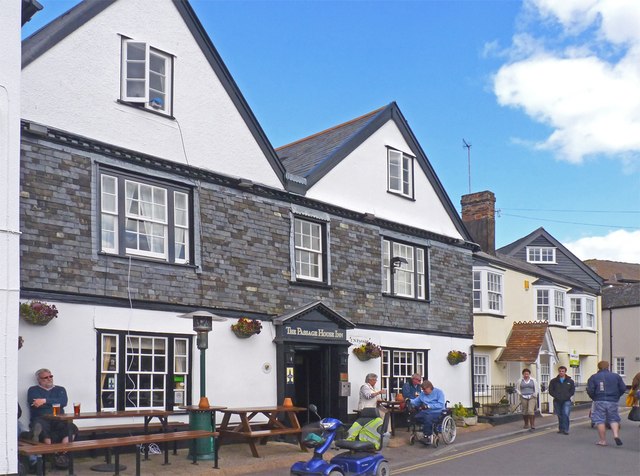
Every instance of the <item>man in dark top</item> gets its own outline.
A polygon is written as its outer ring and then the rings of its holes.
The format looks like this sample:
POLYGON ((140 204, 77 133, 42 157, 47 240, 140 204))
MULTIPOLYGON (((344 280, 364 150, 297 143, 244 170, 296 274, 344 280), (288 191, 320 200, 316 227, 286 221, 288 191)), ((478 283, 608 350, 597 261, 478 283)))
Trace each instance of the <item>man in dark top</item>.
POLYGON ((572 403, 571 400, 575 392, 575 382, 566 374, 567 370, 565 366, 558 367, 558 376, 552 379, 549 384, 549 393, 553 398, 554 413, 557 415, 559 427, 558 433, 569 435, 570 415, 572 403))
POLYGON ((594 374, 588 379, 587 386, 587 392, 590 398, 594 401, 592 413, 592 420, 597 427, 599 440, 596 444, 600 446, 607 446, 606 437, 606 424, 609 424, 613 433, 615 442, 618 446, 622 445, 622 441, 619 437, 619 427, 620 417, 618 411, 618 403, 620 398, 626 391, 626 387, 620 375, 609 372, 609 361, 602 361, 598 363, 598 372, 594 374))
MULTIPOLYGON (((64 415, 64 408, 68 402, 67 392, 64 387, 54 385, 53 380, 53 375, 49 369, 41 368, 35 374, 39 385, 29 387, 27 394, 27 400, 30 407, 30 424, 33 435, 33 440, 37 442, 41 441, 47 444, 54 442, 69 442, 69 429, 67 422, 54 421, 43 418, 44 415, 53 414, 53 405, 59 405, 59 413, 64 415)), ((74 424, 74 434, 76 429, 74 424)))

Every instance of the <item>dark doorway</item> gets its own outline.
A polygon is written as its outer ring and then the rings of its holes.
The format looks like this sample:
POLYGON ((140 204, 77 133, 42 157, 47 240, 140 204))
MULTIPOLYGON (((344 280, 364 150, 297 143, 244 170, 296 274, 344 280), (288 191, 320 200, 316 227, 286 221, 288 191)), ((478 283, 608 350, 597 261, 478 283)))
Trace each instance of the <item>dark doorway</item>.
MULTIPOLYGON (((313 346, 295 346, 295 396, 294 401, 296 405, 307 407, 312 403, 317 406, 322 416, 325 409, 323 385, 324 377, 322 369, 327 368, 323 361, 322 348, 319 346, 313 346)), ((308 423, 310 416, 306 413, 298 415, 302 424, 308 423)))

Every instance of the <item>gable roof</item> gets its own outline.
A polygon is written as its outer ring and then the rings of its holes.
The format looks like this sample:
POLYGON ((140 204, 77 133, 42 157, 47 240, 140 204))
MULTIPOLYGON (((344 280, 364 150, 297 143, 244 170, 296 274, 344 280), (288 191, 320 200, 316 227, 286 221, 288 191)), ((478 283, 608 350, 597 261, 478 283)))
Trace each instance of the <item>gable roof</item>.
POLYGON ((340 314, 329 307, 321 301, 313 301, 301 307, 281 315, 273 319, 272 321, 274 325, 282 325, 290 321, 293 321, 301 318, 306 315, 314 312, 318 313, 337 325, 342 328, 349 329, 355 328, 355 324, 340 314))
MULTIPOLYGON (((501 362, 518 362, 531 363, 536 361, 547 336, 552 347, 553 343, 551 335, 548 329, 548 322, 538 321, 535 322, 516 322, 514 323, 505 347, 497 360, 501 362)), ((556 349, 553 349, 554 354, 556 349)))
POLYGON ((287 171, 287 176, 296 183, 287 183, 287 189, 299 191, 303 194, 315 184, 374 133, 390 120, 394 121, 403 138, 416 156, 416 160, 442 204, 457 230, 462 236, 471 241, 470 236, 438 177, 395 101, 387 105, 349 121, 275 149, 287 171), (296 181, 292 176, 303 177, 302 181, 296 181), (300 182, 305 182, 300 191, 300 182))
MULTIPOLYGON (((171 0, 197 43, 212 69, 219 79, 222 85, 281 183, 285 185, 285 170, 276 153, 212 42, 188 1, 189 0, 171 0)), ((116 2, 125 0, 85 0, 25 39, 22 43, 22 65, 23 69, 66 37, 116 2)))
MULTIPOLYGON (((550 234, 542 227, 541 227, 522 238, 497 250, 496 254, 500 253, 508 257, 514 257, 520 252, 540 238, 545 240, 560 251, 564 256, 587 276, 601 287, 603 280, 596 272, 580 260, 570 251, 550 234)), ((540 269, 545 269, 545 265, 533 264, 540 269)), ((577 279, 573 275, 572 279, 577 279)))

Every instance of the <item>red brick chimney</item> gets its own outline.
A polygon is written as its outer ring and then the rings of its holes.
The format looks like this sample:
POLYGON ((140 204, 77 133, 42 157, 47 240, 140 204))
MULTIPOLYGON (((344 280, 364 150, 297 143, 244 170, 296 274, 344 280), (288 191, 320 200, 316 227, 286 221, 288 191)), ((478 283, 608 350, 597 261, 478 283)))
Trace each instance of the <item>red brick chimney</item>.
POLYGON ((463 195, 461 199, 462 211, 462 219, 464 224, 476 243, 480 245, 482 251, 491 254, 495 254, 495 195, 490 191, 483 191, 475 193, 463 195))

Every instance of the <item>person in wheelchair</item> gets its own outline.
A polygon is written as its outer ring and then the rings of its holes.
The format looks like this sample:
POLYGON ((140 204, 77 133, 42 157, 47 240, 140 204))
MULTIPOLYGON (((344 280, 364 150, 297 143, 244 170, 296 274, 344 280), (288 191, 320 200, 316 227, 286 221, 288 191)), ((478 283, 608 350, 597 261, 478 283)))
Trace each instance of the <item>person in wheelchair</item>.
POLYGON ((424 443, 430 443, 433 430, 434 423, 439 419, 446 404, 445 396, 442 390, 435 388, 429 380, 425 380, 421 385, 422 390, 419 396, 407 401, 407 405, 413 410, 418 411, 413 420, 418 423, 422 423, 424 443))

